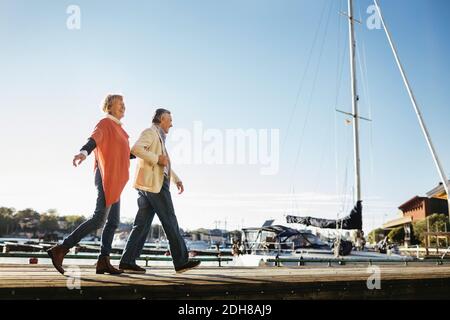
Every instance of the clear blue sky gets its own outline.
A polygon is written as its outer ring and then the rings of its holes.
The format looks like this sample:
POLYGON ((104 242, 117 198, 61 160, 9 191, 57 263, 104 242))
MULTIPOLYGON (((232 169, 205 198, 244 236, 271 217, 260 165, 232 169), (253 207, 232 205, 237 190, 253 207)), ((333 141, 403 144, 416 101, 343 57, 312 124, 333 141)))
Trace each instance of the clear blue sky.
MULTIPOLYGON (((193 121, 201 121, 205 129, 280 129, 280 169, 277 175, 261 175, 259 165, 206 165, 178 163, 175 156, 173 167, 185 182, 186 192, 182 195, 172 194, 181 227, 188 228, 223 226, 226 219, 228 228, 260 225, 265 219, 274 218, 281 222, 286 213, 334 218, 339 208, 350 207, 353 182, 351 126, 345 125, 345 116, 335 113, 334 107, 350 111, 347 30, 347 20, 337 12, 347 10, 344 0, 216 1, 0 1, 0 77, 2 121, 0 128, 0 205, 22 209, 30 207, 40 211, 55 208, 62 214, 91 214, 94 206, 93 156, 79 168, 72 168, 71 160, 90 134, 95 124, 102 116, 99 105, 108 92, 122 92, 128 109, 123 121, 133 144, 142 129, 149 126, 155 106, 164 106, 172 111, 175 128, 193 129, 193 121), (73 3, 81 8, 81 30, 68 30, 66 8, 73 3)), ((373 123, 361 123, 362 174, 364 206, 364 229, 369 230, 398 215, 398 206, 415 195, 422 195, 440 182, 383 31, 366 28, 367 8, 372 1, 356 0, 355 13, 364 23, 355 27, 363 72, 358 72, 361 114, 373 118, 373 123), (369 89, 363 91, 363 82, 369 89)), ((446 0, 385 0, 380 3, 435 144, 448 175, 450 169, 449 128, 450 110, 449 105, 450 49, 448 33, 450 29, 450 3, 446 0)), ((133 219, 136 211, 136 193, 129 182, 122 198, 122 219, 133 219)))

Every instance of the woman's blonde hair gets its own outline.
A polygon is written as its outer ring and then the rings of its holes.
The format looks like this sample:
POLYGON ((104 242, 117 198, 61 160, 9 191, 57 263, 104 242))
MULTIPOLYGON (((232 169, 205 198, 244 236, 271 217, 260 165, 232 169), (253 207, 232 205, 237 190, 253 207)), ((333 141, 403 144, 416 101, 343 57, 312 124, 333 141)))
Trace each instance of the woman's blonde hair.
POLYGON ((105 98, 102 105, 102 111, 106 113, 108 113, 110 110, 113 103, 116 99, 123 99, 123 96, 118 94, 108 94, 105 98))

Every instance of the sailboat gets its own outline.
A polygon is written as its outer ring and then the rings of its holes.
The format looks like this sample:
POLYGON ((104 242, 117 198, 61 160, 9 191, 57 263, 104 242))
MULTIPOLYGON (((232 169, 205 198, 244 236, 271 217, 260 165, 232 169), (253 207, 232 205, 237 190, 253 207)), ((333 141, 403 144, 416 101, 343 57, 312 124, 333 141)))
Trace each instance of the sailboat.
MULTIPOLYGON (((342 250, 342 246, 348 247, 348 242, 342 241, 338 235, 333 248, 327 248, 323 246, 314 247, 313 243, 318 242, 313 239, 306 248, 295 247, 295 240, 301 238, 307 239, 312 237, 306 232, 295 233, 292 228, 283 229, 279 226, 265 226, 252 230, 256 235, 250 236, 250 240, 257 240, 260 244, 267 241, 263 241, 263 233, 274 233, 275 237, 269 239, 274 240, 272 248, 277 250, 270 251, 270 246, 263 246, 261 251, 261 245, 247 246, 247 250, 254 254, 240 259, 243 265, 267 263, 267 261, 276 261, 281 256, 297 257, 314 259, 341 259, 343 255, 351 254, 345 259, 350 260, 401 260, 408 260, 413 258, 396 255, 387 256, 379 253, 363 251, 342 250), (290 234, 292 238, 293 250, 282 250, 283 247, 280 234, 290 234)), ((359 120, 364 118, 359 116, 358 107, 358 97, 356 73, 356 45, 354 27, 353 0, 348 0, 348 11, 346 15, 348 19, 349 41, 352 108, 352 113, 343 112, 352 117, 353 130, 354 164, 354 180, 355 186, 354 193, 355 204, 349 215, 341 219, 328 219, 287 215, 286 223, 294 223, 326 229, 336 229, 357 230, 357 236, 362 237, 362 202, 359 133, 359 120)), ((449 184, 445 172, 434 147, 412 90, 387 27, 377 0, 374 1, 375 6, 404 82, 422 130, 446 192, 449 196, 449 184)), ((449 210, 450 208, 450 196, 449 198, 449 210)), ((284 238, 284 243, 288 242, 284 238)))
MULTIPOLYGON (((348 0, 349 39, 350 45, 351 90, 352 98, 352 114, 348 113, 353 119, 354 162, 355 178, 355 195, 356 203, 350 214, 343 219, 335 220, 307 217, 301 217, 289 215, 286 217, 287 223, 295 223, 322 228, 327 228, 354 229, 360 231, 356 234, 361 234, 362 226, 362 209, 361 184, 359 146, 359 123, 360 117, 358 111, 358 100, 356 75, 355 60, 356 45, 354 31, 353 0, 348 0)), ((403 67, 399 59, 398 54, 386 25, 379 6, 377 0, 373 0, 395 58, 412 103, 428 145, 438 170, 439 175, 443 183, 447 196, 449 192, 448 180, 445 174, 445 172, 434 147, 412 90, 403 67)), ((450 197, 449 199, 449 210, 450 208, 450 197)))

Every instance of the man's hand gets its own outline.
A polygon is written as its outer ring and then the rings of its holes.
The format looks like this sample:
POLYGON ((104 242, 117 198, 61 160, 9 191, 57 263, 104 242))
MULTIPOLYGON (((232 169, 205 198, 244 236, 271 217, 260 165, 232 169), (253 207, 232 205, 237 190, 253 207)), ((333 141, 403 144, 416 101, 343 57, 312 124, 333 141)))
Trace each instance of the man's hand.
POLYGON ((168 165, 169 159, 167 156, 163 155, 159 155, 158 161, 158 165, 163 166, 164 166, 164 167, 168 165))
POLYGON ((183 183, 180 181, 176 183, 177 189, 178 187, 179 193, 177 194, 182 194, 184 191, 183 183))
POLYGON ((76 168, 78 164, 79 165, 86 159, 86 156, 84 154, 80 153, 79 154, 74 156, 73 163, 73 164, 76 168), (78 163, 77 162, 78 160, 78 163))

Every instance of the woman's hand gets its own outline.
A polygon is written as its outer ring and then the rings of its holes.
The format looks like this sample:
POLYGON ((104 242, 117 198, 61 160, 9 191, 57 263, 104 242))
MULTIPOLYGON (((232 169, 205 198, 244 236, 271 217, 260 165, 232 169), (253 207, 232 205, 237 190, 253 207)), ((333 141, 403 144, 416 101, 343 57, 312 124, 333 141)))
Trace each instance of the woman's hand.
POLYGON ((158 163, 160 166, 164 166, 164 167, 168 165, 169 162, 169 158, 167 156, 163 155, 159 155, 158 162, 158 163))
POLYGON ((79 153, 79 154, 74 156, 73 163, 73 164, 76 168, 78 164, 79 165, 86 159, 86 157, 83 153, 79 153), (78 160, 78 163, 77 162, 78 160))
POLYGON ((178 187, 179 193, 177 194, 182 194, 184 192, 184 188, 182 182, 180 181, 176 183, 177 189, 178 187))

